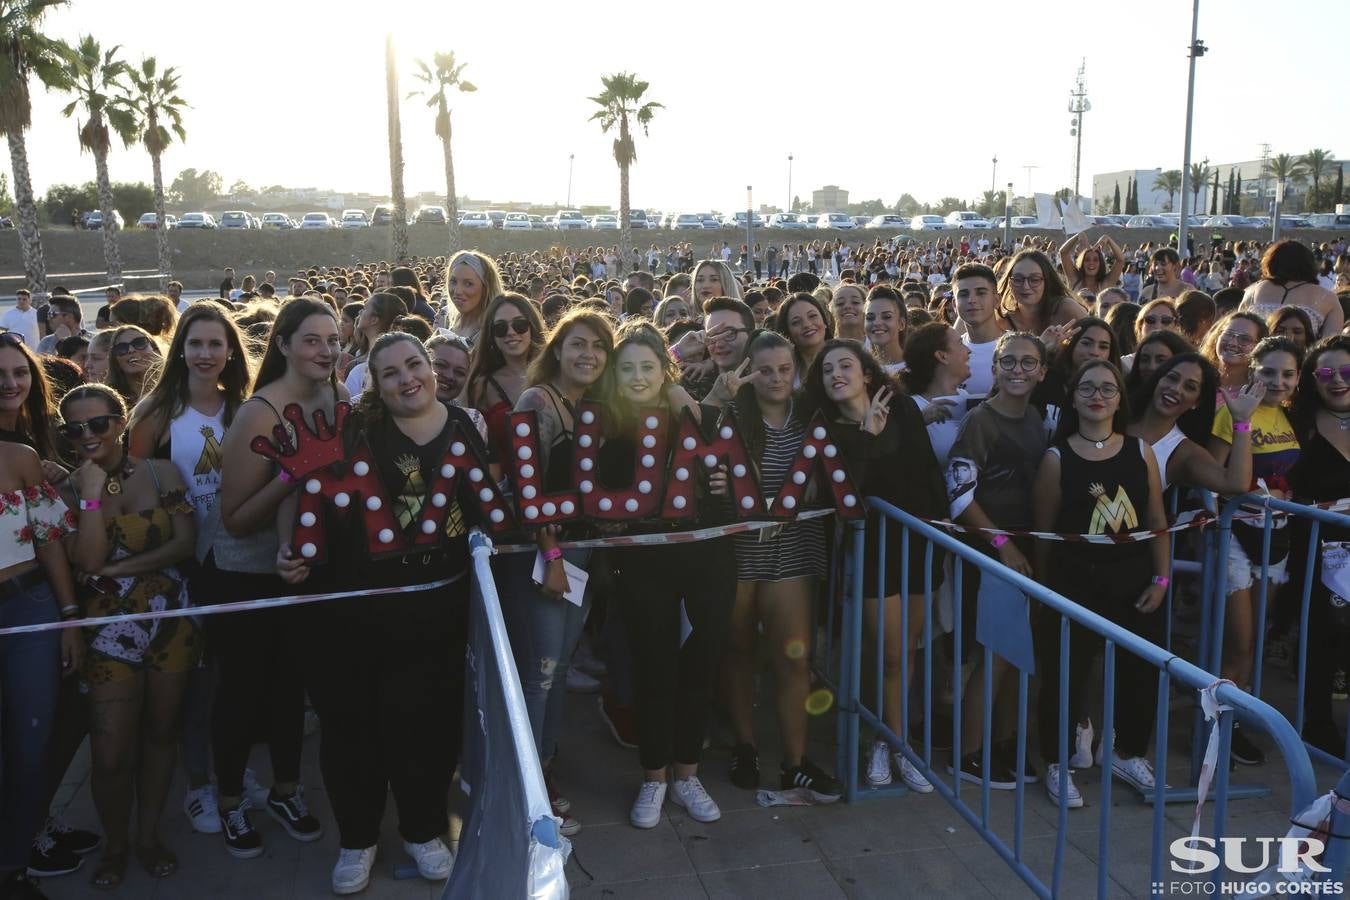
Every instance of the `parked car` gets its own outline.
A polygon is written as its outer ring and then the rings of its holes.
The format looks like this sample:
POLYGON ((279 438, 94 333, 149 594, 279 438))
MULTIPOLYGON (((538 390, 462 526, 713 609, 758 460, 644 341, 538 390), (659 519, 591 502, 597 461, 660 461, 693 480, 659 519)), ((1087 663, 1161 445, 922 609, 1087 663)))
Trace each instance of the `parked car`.
POLYGON ((222 230, 231 229, 247 230, 249 227, 248 215, 242 211, 227 211, 223 212, 218 222, 219 226, 222 230))
POLYGON ((503 230, 514 230, 527 231, 532 229, 532 225, 528 214, 517 212, 510 212, 506 214, 503 224, 503 230))
POLYGON ((853 220, 849 215, 841 213, 827 213, 819 215, 815 222, 816 229, 834 229, 849 230, 855 228, 855 224, 853 220))
POLYGON ((960 229, 988 229, 992 227, 990 223, 984 216, 972 211, 954 211, 947 214, 944 220, 949 227, 960 229))
POLYGON ((775 213, 770 215, 766 221, 767 227, 771 228, 790 229, 799 229, 807 227, 803 217, 795 213, 775 213))
POLYGON ((345 210, 340 221, 340 227, 344 229, 353 229, 368 228, 372 226, 366 213, 362 210, 345 210))
POLYGON ((645 229, 649 227, 648 219, 645 210, 635 209, 630 209, 629 218, 630 229, 645 229))
POLYGON ((204 229, 213 230, 218 227, 214 217, 207 213, 201 212, 186 213, 179 219, 176 227, 180 229, 204 229))
POLYGON ((904 228, 909 221, 900 215, 890 214, 883 214, 875 216, 866 223, 863 227, 869 229, 896 228, 904 228))
POLYGON ((619 230, 618 216, 607 214, 599 214, 591 217, 589 221, 589 225, 592 230, 619 230))
POLYGON ((553 227, 558 231, 577 230, 588 230, 590 226, 586 219, 578 210, 559 210, 553 217, 553 227))
POLYGON ((1203 228, 1220 228, 1251 227, 1247 217, 1229 214, 1230 215, 1219 215, 1208 217, 1203 224, 1203 228))
POLYGON ((909 223, 909 229, 913 231, 940 230, 946 230, 947 224, 943 217, 936 215, 917 215, 912 217, 909 223))
POLYGON ((1015 216, 1011 225, 1015 228, 1037 228, 1041 227, 1038 218, 1034 216, 1015 216))
POLYGON ((711 213, 704 213, 701 217, 703 228, 708 229, 718 229, 723 227, 719 218, 715 215, 711 213))
POLYGON ((1134 215, 1128 220, 1125 227, 1130 228, 1173 228, 1176 226, 1167 219, 1160 216, 1152 215, 1134 215))
POLYGON ((1345 230, 1350 229, 1350 214, 1326 213, 1309 214, 1306 218, 1309 226, 1315 228, 1337 230, 1345 230))
POLYGON ((424 205, 418 209, 413 219, 413 224, 432 224, 443 225, 448 223, 448 216, 445 209, 441 206, 437 205, 424 205))
POLYGON ((851 217, 854 223, 855 228, 862 228, 866 226, 866 224, 870 222, 872 217, 864 215, 856 215, 851 217))
MULTIPOLYGON (((147 212, 142 215, 137 223, 137 227, 143 228, 149 230, 156 230, 158 225, 156 212, 147 212)), ((175 216, 166 213, 165 218, 165 224, 166 230, 172 230, 177 224, 177 220, 175 216)))
POLYGON ((505 210, 486 210, 487 214, 494 228, 503 229, 505 218, 507 214, 505 210))
POLYGON ((492 228, 492 223, 490 218, 486 212, 482 211, 465 211, 459 222, 460 227, 466 229, 488 229, 492 228))
POLYGON ((549 227, 548 222, 544 216, 532 214, 528 216, 533 230, 547 230, 549 227))
POLYGON ((676 230, 687 230, 702 229, 704 226, 704 220, 702 214, 694 214, 686 213, 674 215, 674 222, 669 226, 676 230))
MULTIPOLYGON (((85 221, 85 227, 90 230, 99 230, 103 228, 103 217, 101 209, 89 212, 88 217, 85 221)), ((125 229, 125 222, 119 211, 113 209, 110 230, 115 231, 119 231, 125 229)))
POLYGON ((390 204, 380 204, 375 206, 371 213, 370 222, 372 226, 388 226, 392 224, 394 213, 394 207, 390 204))
POLYGON ((334 228, 336 224, 329 214, 325 212, 311 212, 305 214, 299 225, 300 230, 325 230, 334 228))
MULTIPOLYGON (((746 229, 747 211, 739 211, 730 215, 724 216, 721 220, 722 227, 734 228, 742 230, 746 229)), ((763 219, 756 213, 752 219, 752 227, 763 227, 763 219)))
POLYGON ((285 214, 277 212, 270 212, 263 215, 261 221, 264 228, 280 230, 289 230, 295 228, 296 224, 292 218, 285 214))

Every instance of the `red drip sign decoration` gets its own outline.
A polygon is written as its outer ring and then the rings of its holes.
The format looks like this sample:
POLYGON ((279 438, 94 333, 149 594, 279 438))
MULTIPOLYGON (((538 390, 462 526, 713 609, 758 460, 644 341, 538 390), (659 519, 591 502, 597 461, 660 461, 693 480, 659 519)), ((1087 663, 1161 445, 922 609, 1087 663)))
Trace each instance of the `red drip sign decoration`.
POLYGON ((666 520, 687 518, 695 515, 694 492, 694 477, 700 465, 706 473, 715 470, 719 464, 725 463, 736 513, 741 518, 766 516, 766 510, 760 489, 751 467, 745 445, 735 426, 734 418, 727 416, 718 423, 716 436, 710 440, 705 439, 699 427, 688 410, 684 409, 670 462, 671 478, 668 482, 662 515, 666 520))
POLYGON ((821 413, 817 412, 807 427, 804 443, 788 472, 783 485, 772 504, 769 514, 774 519, 790 519, 796 516, 801 508, 806 488, 813 470, 819 471, 832 493, 834 504, 842 519, 860 519, 864 514, 858 490, 843 464, 843 460, 821 413))
POLYGON ((513 465, 503 463, 515 486, 515 499, 522 525, 533 526, 577 520, 582 512, 580 494, 574 489, 545 493, 543 487, 538 438, 537 414, 533 409, 508 414, 508 420, 512 444, 513 465))
POLYGON ((633 483, 623 488, 603 485, 598 477, 597 450, 602 438, 600 419, 602 406, 594 401, 582 401, 578 406, 574 451, 574 482, 580 489, 583 514, 596 520, 629 520, 655 517, 660 511, 665 484, 667 443, 666 412, 659 409, 641 410, 637 416, 637 441, 633 483))

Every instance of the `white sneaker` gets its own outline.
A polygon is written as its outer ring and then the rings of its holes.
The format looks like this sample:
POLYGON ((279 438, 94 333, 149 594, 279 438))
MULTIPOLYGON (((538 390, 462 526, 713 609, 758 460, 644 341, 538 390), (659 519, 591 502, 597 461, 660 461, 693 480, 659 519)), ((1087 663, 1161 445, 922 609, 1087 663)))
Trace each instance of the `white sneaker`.
POLYGON ((933 786, 925 776, 902 753, 895 753, 894 757, 902 778, 906 786, 911 790, 918 793, 930 793, 934 790, 933 786))
POLYGON ((867 769, 867 778, 870 783, 878 786, 891 784, 892 778, 890 763, 890 752, 889 745, 883 741, 875 741, 872 748, 867 769))
POLYGON ((1110 751, 1109 755, 1104 741, 1098 744, 1094 757, 1095 763, 1098 767, 1105 767, 1114 756, 1114 750, 1115 736, 1113 732, 1110 751))
POLYGON ((453 859, 449 849, 440 838, 435 838, 423 843, 402 842, 405 852, 416 861, 418 871, 422 878, 431 881, 441 881, 447 879, 453 866, 453 859))
MULTIPOLYGON (((1056 763, 1048 764, 1045 780, 1048 795, 1053 803, 1060 805, 1059 791, 1060 787, 1060 766, 1056 763)), ((1069 808, 1081 808, 1083 804, 1083 799, 1074 782, 1071 773, 1067 773, 1067 794, 1063 804, 1069 808)))
POLYGON ((358 893, 368 887, 378 845, 363 849, 340 849, 339 858, 332 872, 332 889, 335 894, 344 895, 358 893))
POLYGON ((720 808, 707 792, 696 775, 683 779, 675 779, 671 785, 671 799, 675 804, 684 808, 695 821, 706 823, 717 821, 721 816, 720 808))
POLYGON ((1114 775, 1142 792, 1150 792, 1156 788, 1156 778, 1152 767, 1146 758, 1141 756, 1125 759, 1117 758, 1113 760, 1111 768, 1114 775))
POLYGON ((1069 766, 1074 769, 1087 769, 1091 767, 1094 759, 1092 746, 1095 734, 1090 718, 1085 724, 1079 724, 1075 726, 1075 735, 1074 750, 1068 761, 1069 766))
POLYGON ((600 689, 601 685, 598 680, 575 666, 569 666, 566 677, 566 687, 569 692, 578 693, 597 693, 600 689))
POLYGON ((201 787, 189 790, 185 795, 183 809, 194 831, 207 834, 216 834, 221 832, 220 819, 215 786, 209 783, 201 787))
POLYGON ((254 807, 258 809, 266 809, 270 790, 259 783, 254 772, 251 768, 246 768, 243 780, 244 795, 250 799, 254 807))
POLYGON ((630 812, 630 822, 634 827, 648 829, 656 827, 661 821, 662 809, 668 786, 665 782, 648 781, 643 783, 630 812))

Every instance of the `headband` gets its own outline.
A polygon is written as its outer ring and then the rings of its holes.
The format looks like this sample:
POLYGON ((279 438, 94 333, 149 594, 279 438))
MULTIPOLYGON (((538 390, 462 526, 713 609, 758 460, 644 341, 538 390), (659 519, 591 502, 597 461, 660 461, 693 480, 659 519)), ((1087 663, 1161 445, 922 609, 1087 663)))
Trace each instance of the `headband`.
POLYGON ((475 254, 470 252, 466 252, 458 258, 454 260, 451 269, 461 264, 466 265, 475 271, 480 280, 486 281, 485 267, 481 258, 475 254))

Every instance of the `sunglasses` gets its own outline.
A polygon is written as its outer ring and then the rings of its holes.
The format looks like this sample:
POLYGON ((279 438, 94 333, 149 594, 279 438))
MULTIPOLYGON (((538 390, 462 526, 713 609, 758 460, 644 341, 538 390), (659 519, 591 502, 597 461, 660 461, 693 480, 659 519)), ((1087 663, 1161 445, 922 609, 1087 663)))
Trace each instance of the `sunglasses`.
POLYGON ((24 345, 25 341, 23 333, 15 331, 0 332, 0 346, 15 346, 24 345))
POLYGON ((1165 327, 1170 326, 1176 321, 1175 317, 1169 316, 1158 316, 1150 315, 1144 317, 1143 321, 1148 325, 1152 326, 1161 324, 1165 327))
POLYGON ((114 422, 124 421, 122 416, 109 414, 94 417, 82 422, 64 422, 58 426, 59 433, 64 437, 70 440, 78 440, 87 430, 91 435, 98 436, 106 435, 114 422))
POLYGON ((508 331, 513 331, 520 336, 530 331, 530 325, 527 319, 521 317, 508 320, 499 320, 492 323, 491 330, 492 335, 497 338, 502 338, 508 335, 508 331))
POLYGON ((1350 383, 1350 365, 1343 365, 1338 368, 1324 367, 1320 367, 1314 370, 1313 374, 1316 380, 1323 383, 1329 383, 1338 373, 1340 378, 1343 382, 1350 383))
POLYGON ((119 342, 112 345, 110 352, 113 357, 119 357, 124 356, 134 351, 144 351, 150 347, 151 343, 149 338, 142 336, 138 336, 127 342, 119 342))

